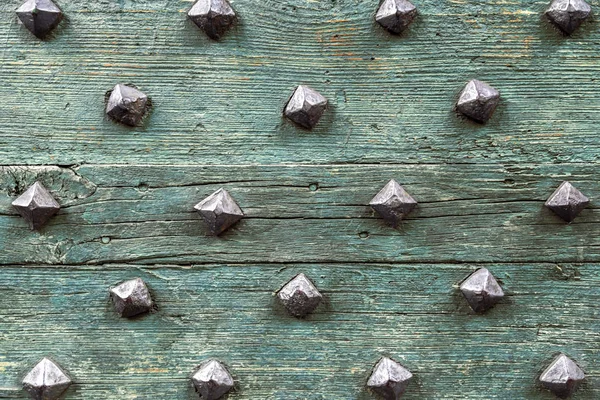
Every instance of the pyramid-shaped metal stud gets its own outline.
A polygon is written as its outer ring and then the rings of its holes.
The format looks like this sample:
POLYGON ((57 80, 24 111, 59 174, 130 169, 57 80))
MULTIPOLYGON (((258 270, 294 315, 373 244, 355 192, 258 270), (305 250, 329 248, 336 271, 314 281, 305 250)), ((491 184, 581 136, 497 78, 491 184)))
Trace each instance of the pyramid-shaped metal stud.
POLYGON ((234 382, 232 377, 223 364, 216 360, 208 360, 201 364, 192 377, 192 382, 196 391, 199 395, 201 400, 216 400, 222 397, 230 391, 234 386, 234 382))
POLYGON ((460 95, 457 104, 457 110, 464 115, 473 120, 480 123, 485 123, 490 119, 496 108, 499 102, 500 96, 499 92, 494 88, 484 82, 474 79, 467 83, 460 95))
POLYGON ((210 231, 214 235, 219 235, 228 229, 240 220, 244 215, 243 211, 231 196, 225 189, 221 188, 194 206, 206 223, 210 231))
POLYGON ((545 203, 545 206, 551 210, 566 222, 572 222, 582 210, 589 205, 590 200, 570 183, 564 180, 561 184, 548 199, 545 203))
POLYGON ((188 17, 213 40, 217 40, 224 35, 229 28, 236 22, 236 15, 233 9, 227 0, 198 0, 188 12, 188 17))
POLYGON ((60 210, 60 205, 48 191, 40 182, 36 182, 31 186, 20 196, 12 202, 14 208, 28 223, 32 230, 37 230, 43 227, 51 217, 55 215, 60 210))
POLYGON ((561 354, 544 370, 539 379, 543 386, 552 391, 557 396, 561 398, 568 398, 575 392, 580 382, 584 380, 585 376, 584 372, 578 367, 576 363, 569 358, 565 354, 561 354))
POLYGON ((294 92, 286 106, 284 111, 284 115, 293 122, 307 129, 311 129, 316 126, 326 109, 327 105, 327 99, 314 89, 304 85, 299 85, 294 92))
POLYGON ((413 21, 417 14, 417 9, 409 0, 384 0, 381 4, 375 16, 376 21, 384 28, 390 32, 395 34, 399 34, 407 28, 413 21))
POLYGON ((123 317, 131 317, 148 312, 152 309, 153 303, 148 289, 144 282, 141 278, 136 278, 121 283, 117 286, 110 289, 110 295, 117 313, 123 317))
POLYGON ((55 28, 61 21, 63 17, 63 14, 59 7, 51 0, 28 0, 17 9, 16 14, 25 27, 37 37, 42 39, 55 28))
POLYGON ((28 392, 30 397, 35 400, 53 400, 58 399, 65 390, 70 386, 72 382, 68 375, 62 370, 60 366, 55 363, 48 358, 44 358, 26 375, 22 382, 24 390, 28 392))
POLYGON ((545 14, 551 23, 561 30, 565 34, 570 35, 588 18, 591 13, 591 6, 583 0, 554 0, 545 12, 545 14))
POLYGON ((467 301, 470 307, 476 312, 484 312, 492 307, 504 297, 504 292, 490 271, 485 268, 481 268, 472 274, 460 284, 460 289, 467 301))
POLYGON ((131 126, 137 126, 143 118, 147 110, 148 98, 143 92, 133 87, 121 84, 117 84, 113 89, 108 100, 106 110, 106 114, 113 119, 123 124, 131 126))
POLYGON ((409 195, 406 191, 396 180, 392 179, 384 186, 370 202, 369 205, 389 224, 395 228, 400 224, 401 220, 413 211, 417 204, 417 201, 409 195))
POLYGON ((305 274, 300 273, 287 283, 278 291, 277 296, 290 315, 297 317, 304 317, 314 311, 321 302, 323 297, 315 286, 305 274))
POLYGON ((375 366, 372 373, 368 379, 367 384, 368 388, 386 400, 397 400, 402 396, 413 376, 411 372, 395 361, 387 357, 382 357, 375 366))

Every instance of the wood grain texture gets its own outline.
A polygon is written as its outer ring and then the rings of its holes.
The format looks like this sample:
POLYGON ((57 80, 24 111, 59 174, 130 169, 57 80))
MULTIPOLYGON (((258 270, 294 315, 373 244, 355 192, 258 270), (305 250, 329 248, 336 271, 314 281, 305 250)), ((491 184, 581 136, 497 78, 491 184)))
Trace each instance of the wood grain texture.
POLYGON ((597 20, 587 21, 571 38, 564 38, 540 17, 546 1, 477 2, 426 0, 416 2, 421 13, 408 32, 400 37, 390 36, 372 21, 378 1, 238 0, 232 3, 240 16, 240 24, 219 43, 210 42, 185 16, 192 1, 83 1, 60 2, 68 19, 47 43, 38 41, 19 25, 13 11, 21 0, 4 1, 1 8, 0 38, 4 39, 0 61, 0 130, 0 157, 5 164, 146 163, 281 163, 530 162, 598 162, 597 126, 600 120, 600 81, 595 78, 600 72, 597 48, 600 35, 597 20), (133 130, 115 124, 104 117, 104 94, 120 81, 134 83, 152 97, 155 107, 145 127, 133 130), (452 107, 464 83, 474 77, 485 80, 500 90, 503 99, 493 119, 484 127, 458 118, 452 107), (300 131, 282 118, 282 108, 298 83, 310 84, 330 99, 330 109, 314 132, 300 131))
POLYGON ((595 17, 566 39, 540 17, 547 1, 519 0, 498 1, 414 0, 420 14, 408 32, 399 37, 388 35, 372 21, 378 0, 233 0, 241 22, 219 42, 210 42, 186 17, 189 0, 58 0, 67 18, 49 39, 41 43, 18 24, 14 11, 22 0, 0 2, 0 398, 25 399, 19 381, 41 356, 51 355, 69 371, 75 382, 65 399, 194 399, 188 379, 194 367, 208 356, 222 359, 233 372, 238 386, 228 400, 371 399, 363 384, 380 355, 394 356, 416 375, 406 399, 553 399, 535 380, 557 352, 567 352, 586 372, 587 378, 576 399, 600 398, 599 230, 598 208, 600 93, 598 53, 600 31, 595 17), (134 83, 151 97, 154 108, 142 127, 132 129, 110 122, 104 115, 104 95, 117 83, 134 83), (209 237, 192 206, 219 187, 227 188, 248 216, 221 238, 209 237), (297 272, 306 272, 326 295, 326 302, 307 320, 290 319, 275 302, 274 292, 297 272), (42 232, 31 232, 9 203, 38 178, 55 194, 63 208, 42 232), (502 101, 492 120, 484 126, 459 118, 453 109, 458 93, 471 77, 485 80, 501 91, 502 101), (156 313, 132 320, 118 319, 108 300, 108 287, 137 275, 147 281, 158 306, 156 313), (399 180, 421 205, 397 231, 386 226, 366 204, 391 177, 399 180), (298 83, 309 84, 329 98, 330 108, 314 132, 300 130, 281 117, 283 106, 298 83), (472 314, 457 289, 459 282, 481 265, 489 268, 500 280, 508 296, 485 316, 472 314), (561 180, 569 180, 593 201, 573 224, 564 224, 542 205, 561 180))
POLYGON ((539 164, 505 168, 497 165, 341 166, 168 166, 85 166, 71 169, 12 167, 0 169, 0 188, 5 187, 5 195, 0 197, 0 262, 4 264, 40 263, 55 264, 100 264, 108 262, 161 263, 268 262, 595 262, 600 260, 598 230, 600 221, 594 205, 590 206, 571 224, 566 224, 543 206, 544 201, 565 178, 593 199, 598 197, 597 177, 600 169, 597 165, 568 164, 562 166, 539 164), (31 232, 24 221, 10 206, 16 187, 24 188, 38 178, 53 192, 64 207, 41 233, 31 232), (226 187, 247 214, 242 221, 220 237, 210 236, 193 206, 220 187, 226 187), (419 202, 418 210, 409 216, 398 230, 391 229, 367 206, 370 200, 390 178, 397 178, 419 202))
POLYGON ((231 399, 372 399, 363 388, 373 363, 383 354, 394 356, 415 373, 415 380, 407 392, 406 399, 553 399, 536 385, 536 377, 556 352, 563 351, 577 359, 589 378, 578 394, 577 399, 599 398, 600 363, 598 309, 600 293, 589 289, 600 285, 597 264, 485 264, 501 281, 508 296, 486 315, 473 314, 456 288, 462 279, 481 265, 433 264, 348 264, 282 265, 227 264, 194 266, 122 265, 45 267, 47 266, 3 267, 0 304, 11 304, 0 310, 3 327, 0 337, 4 350, 0 359, 0 397, 24 398, 18 386, 23 369, 48 353, 65 365, 76 381, 66 398, 171 399, 194 399, 188 378, 194 367, 207 357, 217 357, 225 361, 236 378, 237 388, 231 399), (302 271, 312 277, 327 299, 306 321, 289 317, 277 304, 273 293, 293 275, 302 271), (120 319, 111 308, 107 288, 135 275, 143 278, 151 289, 159 311, 135 320, 120 319))

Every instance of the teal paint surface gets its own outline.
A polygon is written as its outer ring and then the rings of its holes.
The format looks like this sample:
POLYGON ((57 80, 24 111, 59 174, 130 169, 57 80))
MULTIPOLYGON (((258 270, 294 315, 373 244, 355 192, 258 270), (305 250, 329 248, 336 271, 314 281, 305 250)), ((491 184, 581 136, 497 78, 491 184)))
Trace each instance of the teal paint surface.
POLYGON ((194 399, 188 380, 195 366, 210 356, 226 362, 238 384, 228 399, 372 399, 363 387, 373 365, 381 355, 393 356, 416 375, 405 399, 553 399, 535 383, 538 375, 558 352, 568 353, 588 376, 576 399, 600 398, 599 240, 597 211, 600 98, 597 21, 594 17, 569 38, 562 37, 541 18, 545 1, 414 1, 421 14, 401 38, 388 35, 372 21, 378 1, 232 0, 241 22, 219 43, 209 41, 185 16, 191 0, 59 1, 67 18, 48 41, 40 42, 18 24, 14 12, 21 0, 0 3, 0 388, 0 398, 25 399, 19 380, 40 357, 51 355, 69 371, 75 382, 65 399, 194 399), (104 118, 105 93, 120 82, 136 84, 152 98, 154 108, 143 127, 128 129, 104 118), (230 191, 248 216, 221 238, 209 237, 192 206, 221 186, 230 191), (37 178, 55 194, 63 208, 44 230, 32 233, 10 206, 11 201, 37 178), (502 102, 489 124, 477 125, 459 118, 453 109, 458 93, 471 77, 485 80, 500 90, 502 102), (276 303, 274 293, 297 272, 307 272, 327 298, 308 320, 290 319, 276 303), (314 132, 300 131, 281 117, 283 106, 298 83, 309 84, 329 98, 330 108, 314 132), (108 288, 136 275, 147 281, 159 309, 155 313, 133 320, 118 319, 108 300, 108 288), (387 227, 366 204, 391 177, 399 180, 420 204, 398 231, 387 227), (461 280, 482 265, 490 269, 499 279, 508 296, 486 315, 472 314, 457 289, 461 280), (563 224, 542 205, 562 180, 569 180, 593 201, 572 225, 563 224))

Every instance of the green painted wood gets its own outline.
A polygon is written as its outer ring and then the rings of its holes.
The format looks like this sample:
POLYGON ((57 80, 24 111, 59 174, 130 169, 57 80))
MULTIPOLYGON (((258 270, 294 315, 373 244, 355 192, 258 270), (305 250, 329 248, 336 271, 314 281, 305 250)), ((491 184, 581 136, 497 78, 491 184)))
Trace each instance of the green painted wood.
POLYGON ((553 399, 551 395, 537 387, 535 378, 558 350, 574 356, 589 376, 577 399, 596 399, 600 394, 600 369, 598 304, 600 293, 589 289, 600 285, 600 275, 596 264, 485 264, 502 282, 508 297, 485 315, 473 315, 457 290, 458 283, 479 265, 441 264, 344 264, 261 265, 241 264, 190 266, 136 265, 2 267, 3 285, 0 296, 2 328, 0 335, 3 351, 0 360, 0 398, 24 398, 18 386, 23 369, 48 352, 66 366, 76 381, 66 399, 112 398, 117 399, 193 399, 188 378, 194 367, 206 357, 220 357, 231 369, 238 385, 232 399, 372 399, 363 387, 373 364, 382 353, 397 357, 416 374, 406 399, 468 398, 473 399, 553 399), (308 320, 298 320, 286 315, 276 302, 274 291, 300 270, 308 273, 323 292, 327 299, 308 320), (121 320, 110 307, 107 288, 123 279, 138 276, 146 280, 158 305, 158 311, 139 319, 121 320))
POLYGON ((14 12, 21 0, 0 2, 0 307, 0 398, 25 398, 18 381, 41 356, 52 355, 76 380, 66 399, 194 399, 188 378, 195 365, 208 356, 223 359, 235 375, 237 387, 229 399, 372 399, 363 387, 373 363, 383 354, 397 358, 416 375, 406 399, 553 399, 535 383, 538 375, 557 352, 566 352, 583 367, 588 377, 576 399, 600 398, 599 248, 597 207, 600 104, 597 19, 593 18, 570 38, 562 37, 540 17, 547 1, 492 1, 414 0, 421 15, 401 38, 388 35, 372 21, 378 0, 232 0, 241 23, 219 43, 209 41, 184 17, 191 0, 57 0, 68 17, 51 38, 41 43, 18 24, 14 12), (133 83, 149 94, 155 107, 143 127, 129 130, 104 118, 104 94, 118 82, 133 83), (221 238, 208 237, 192 205, 223 185, 241 204, 248 217, 221 238), (309 274, 326 295, 326 303, 305 321, 289 318, 276 303, 273 292, 300 270, 309 274), (41 233, 31 232, 9 203, 38 178, 56 195, 64 208, 41 233), (477 77, 499 88, 503 99, 493 119, 482 127, 458 117, 452 108, 465 81, 477 77), (457 291, 458 282, 480 265, 488 267, 500 279, 508 297, 486 315, 473 315, 457 291), (281 117, 282 108, 297 83, 310 84, 328 97, 331 107, 314 132, 300 131, 281 117), (398 231, 388 228, 367 206, 369 200, 391 177, 400 180, 421 204, 398 231), (133 276, 142 276, 150 286, 159 311, 135 320, 118 319, 108 301, 108 287, 133 276), (565 225, 542 206, 545 199, 566 178, 592 198, 592 204, 573 224, 565 225))
POLYGON ((0 64, 0 157, 5 164, 144 163, 302 163, 507 162, 598 162, 597 128, 600 118, 600 66, 597 61, 598 21, 588 21, 570 38, 563 38, 540 17, 547 1, 471 2, 443 0, 424 0, 416 2, 421 13, 404 37, 392 37, 380 29, 373 21, 377 0, 277 1, 236 0, 233 4, 240 16, 240 25, 219 43, 210 42, 184 15, 193 2, 176 0, 60 1, 68 19, 48 42, 40 42, 19 25, 13 11, 22 0, 9 0, 1 4, 0 33, 3 43, 0 64), (151 96, 156 106, 145 127, 133 130, 108 121, 103 114, 104 94, 119 82, 133 82, 151 96), (459 119, 452 109, 461 87, 474 76, 487 81, 502 91, 502 102, 493 120, 484 127, 459 119), (297 83, 309 83, 329 98, 332 107, 314 133, 301 132, 281 118, 282 108, 297 83))
POLYGON ((596 262, 600 260, 599 219, 594 205, 590 206, 571 224, 566 224, 543 206, 544 201, 565 178, 593 199, 599 198, 597 179, 600 169, 597 165, 572 164, 559 166, 540 164, 509 167, 493 165, 454 165, 270 166, 135 166, 84 166, 72 169, 9 167, 0 170, 0 187, 6 189, 0 199, 0 262, 4 264, 38 263, 59 264, 99 264, 107 262, 162 263, 263 262, 554 262, 596 262), (24 188, 40 178, 65 207, 41 233, 32 232, 10 204, 19 188, 24 188), (210 236, 193 206, 220 187, 227 188, 247 214, 246 218, 221 237, 210 236), (369 201, 390 178, 397 178, 420 203, 418 210, 407 219, 399 230, 390 229, 368 206, 369 201))

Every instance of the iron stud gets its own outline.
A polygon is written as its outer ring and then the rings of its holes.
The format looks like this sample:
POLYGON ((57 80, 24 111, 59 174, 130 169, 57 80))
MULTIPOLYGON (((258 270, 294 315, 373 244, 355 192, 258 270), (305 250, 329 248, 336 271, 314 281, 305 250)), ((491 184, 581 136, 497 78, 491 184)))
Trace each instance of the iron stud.
POLYGON ((198 0, 188 12, 188 17, 213 40, 217 40, 226 33, 236 20, 236 15, 233 9, 227 0, 198 0))
POLYGON ((52 217, 59 211, 60 205, 42 184, 36 181, 33 185, 28 188, 25 192, 12 202, 14 208, 28 223, 32 230, 37 230, 42 228, 48 221, 52 217))
POLYGON ((315 310, 322 300, 322 295, 306 275, 302 273, 300 273, 287 283, 278 291, 277 296, 279 300, 290 314, 293 316, 301 318, 311 313, 315 310))
POLYGON ((396 180, 392 179, 384 186, 370 202, 369 205, 389 224, 395 228, 400 224, 401 220, 413 211, 417 204, 417 201, 409 195, 406 191, 396 180))
POLYGON ((30 397, 35 400, 53 400, 58 399, 63 392, 71 385, 72 381, 62 369, 59 365, 47 358, 43 358, 25 377, 22 382, 24 390, 28 392, 30 397))
POLYGON ((16 14, 25 27, 37 37, 42 39, 55 28, 61 21, 63 17, 63 14, 60 8, 51 0, 28 0, 17 9, 16 14))
POLYGON ((457 110, 464 115, 477 122, 484 123, 490 119, 496 108, 499 102, 500 96, 499 92, 494 88, 484 82, 474 79, 467 83, 460 95, 457 104, 457 110))
POLYGON ((236 223, 244 216, 244 213, 235 201, 225 189, 221 188, 203 200, 194 207, 200 214, 207 224, 210 231, 213 235, 219 235, 236 223))
POLYGON ((196 391, 202 400, 216 400, 220 398, 230 391, 234 386, 234 382, 232 377, 223 364, 216 360, 207 360, 201 364, 192 377, 192 382, 196 391))
POLYGON ((144 282, 141 278, 137 278, 120 283, 115 287, 111 288, 109 292, 113 302, 116 312, 122 317, 131 317, 148 312, 152 309, 153 303, 148 289, 144 282))
POLYGON ((561 354, 555 358, 551 364, 544 370, 539 379, 542 385, 554 393, 557 397, 564 398, 570 397, 576 390, 579 384, 585 377, 584 372, 578 367, 576 363, 569 358, 565 354, 561 354))
POLYGON ((474 311, 479 313, 484 312, 492 307, 504 297, 504 292, 494 277, 487 268, 480 268, 472 274, 460 285, 460 289, 465 298, 470 306, 474 311))
POLYGON ((417 9, 409 0, 384 0, 377 11, 375 19, 381 26, 390 32, 395 34, 399 34, 405 30, 413 21, 417 14, 417 9))
POLYGON ((564 34, 569 35, 573 33, 589 16, 591 12, 591 6, 583 0, 554 0, 545 12, 545 14, 550 22, 555 26, 561 30, 564 34))
POLYGON ((372 373, 368 379, 367 384, 368 388, 386 400, 396 400, 400 398, 406 390, 409 383, 413 376, 411 372, 395 361, 387 357, 382 357, 375 366, 372 373))
POLYGON ((314 89, 304 85, 300 85, 296 89, 286 106, 284 111, 284 115, 293 122, 307 129, 311 129, 316 126, 326 109, 327 105, 327 99, 314 89))
POLYGON ((582 210, 589 205, 589 199, 584 195, 569 182, 565 180, 552 194, 545 203, 545 206, 551 210, 566 222, 572 222, 582 210))
POLYGON ((106 110, 106 114, 113 119, 123 124, 131 126, 137 126, 143 118, 147 110, 148 100, 146 94, 133 87, 122 84, 117 84, 112 91, 108 100, 106 110))

